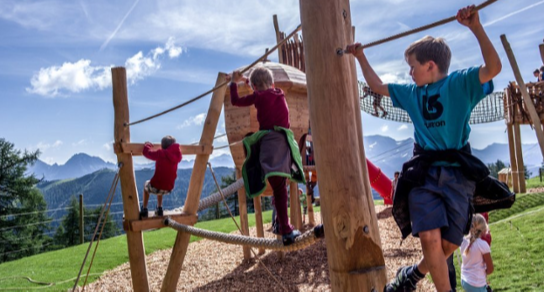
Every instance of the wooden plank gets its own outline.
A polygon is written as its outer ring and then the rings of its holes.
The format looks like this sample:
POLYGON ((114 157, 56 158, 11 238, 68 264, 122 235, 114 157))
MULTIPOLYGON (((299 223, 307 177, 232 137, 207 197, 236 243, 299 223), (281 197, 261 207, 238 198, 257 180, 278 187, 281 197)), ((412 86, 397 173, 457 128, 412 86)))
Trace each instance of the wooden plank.
MULTIPOLYGON (((249 228, 247 208, 247 201, 246 192, 244 186, 238 190, 239 215, 240 221, 240 226, 242 235, 249 236, 249 228)), ((245 260, 249 260, 251 258, 250 247, 246 246, 242 246, 244 258, 245 260)), ((236 168, 236 176, 237 180, 242 178, 242 172, 240 168, 236 168)))
MULTIPOLYGON (((264 230, 262 214, 262 203, 261 196, 258 196, 253 198, 255 214, 256 229, 257 237, 262 238, 264 238, 264 230)), ((263 248, 259 248, 258 250, 258 254, 261 255, 265 253, 265 249, 263 248)))
POLYGON ((512 176, 512 184, 513 190, 515 193, 519 193, 519 185, 518 168, 518 164, 516 158, 516 149, 514 136, 513 131, 514 124, 507 124, 508 143, 509 145, 510 165, 512 176))
POLYGON ((368 179, 365 180, 366 166, 362 143, 359 135, 360 110, 357 102, 358 98, 356 77, 353 73, 354 66, 354 57, 345 55, 341 57, 336 54, 337 47, 350 43, 352 31, 349 0, 299 0, 304 40, 304 53, 306 60, 307 85, 310 99, 309 104, 316 165, 319 173, 319 187, 322 204, 321 208, 325 227, 327 256, 332 291, 381 291, 387 282, 385 262, 380 240, 376 215, 373 212, 373 200, 368 179), (342 141, 342 147, 338 147, 338 141, 342 141), (350 149, 350 151, 338 152, 342 149, 350 149))
MULTIPOLYGON (((129 116, 128 97, 126 79, 126 71, 124 67, 111 68, 112 74, 112 82, 114 113, 114 141, 115 145, 119 145, 123 142, 130 142, 130 128, 124 124, 129 122, 129 116)), ((124 214, 128 220, 134 220, 139 218, 139 204, 138 193, 135 180, 132 156, 124 153, 117 153, 117 157, 118 163, 123 163, 119 171, 124 214)), ((145 252, 142 233, 138 231, 126 231, 129 260, 132 282, 134 291, 149 291, 148 277, 146 267, 146 263, 145 252)))
MULTIPOLYGON (((213 145, 180 145, 180 150, 181 148, 182 155, 196 155, 203 154, 210 155, 213 151, 213 145)), ((132 154, 133 156, 137 156, 142 155, 143 151, 144 145, 143 143, 126 143, 124 142, 120 144, 122 153, 128 154, 132 154)), ((161 144, 153 144, 153 149, 155 150, 161 148, 161 144)), ((119 147, 114 147, 115 150, 119 147)))
POLYGON ((173 220, 181 224, 188 225, 195 225, 198 219, 198 216, 194 215, 183 214, 178 212, 165 212, 163 216, 154 216, 154 212, 149 212, 149 217, 139 220, 127 220, 125 219, 123 224, 126 232, 128 228, 128 230, 133 231, 140 231, 154 229, 158 229, 162 228, 167 227, 164 223, 164 218, 169 217, 173 220))
POLYGON ((301 206, 299 197, 298 192, 298 184, 295 182, 289 182, 289 179, 288 181, 290 190, 289 194, 290 204, 290 222, 296 229, 300 230, 302 226, 301 210, 301 206))

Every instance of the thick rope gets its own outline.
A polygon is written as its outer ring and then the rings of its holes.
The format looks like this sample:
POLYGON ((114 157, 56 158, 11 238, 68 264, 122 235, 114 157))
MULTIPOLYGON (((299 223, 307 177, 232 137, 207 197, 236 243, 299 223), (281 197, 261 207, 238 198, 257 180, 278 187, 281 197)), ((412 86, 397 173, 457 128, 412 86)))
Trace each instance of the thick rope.
MULTIPOLYGON (((452 21, 456 20, 456 15, 448 18, 426 25, 401 33, 379 40, 369 43, 365 44, 360 47, 362 49, 374 46, 397 39, 429 29, 438 26, 448 23, 452 21)), ((475 7, 475 10, 473 10, 473 13, 484 8, 498 0, 488 0, 479 5, 475 7)))
POLYGON ((226 187, 217 192, 212 194, 204 199, 200 200, 198 211, 201 211, 206 209, 216 204, 221 201, 223 196, 221 195, 221 191, 222 192, 225 198, 232 196, 238 190, 244 187, 244 183, 243 179, 238 179, 237 181, 226 187))
MULTIPOLYGON (((121 163, 119 163, 117 172, 112 182, 108 196, 103 206, 96 226, 93 235, 90 240, 88 248, 81 266, 77 277, 76 278, 72 291, 76 291, 77 285, 79 281, 82 271, 88 256, 94 239, 96 235, 107 205, 109 200, 109 204, 107 208, 105 222, 111 206, 112 201, 119 179, 119 174, 120 168, 124 165, 121 163)), ((85 282, 86 283, 89 272, 92 265, 92 260, 88 270, 87 275, 85 282)), ((97 244, 94 251, 92 258, 93 260, 95 255, 96 251, 97 244)), ((102 229, 100 235, 100 237, 102 233, 102 229)), ((84 284, 83 290, 85 286, 84 284)))
MULTIPOLYGON (((162 112, 140 120, 130 123, 124 125, 129 126, 137 124, 160 116, 180 108, 193 102, 215 91, 220 88, 221 88, 229 83, 229 81, 225 81, 219 85, 198 96, 179 105, 169 109, 162 112)), ((262 60, 265 60, 268 55, 269 55, 282 45, 290 38, 294 35, 301 29, 301 25, 300 25, 284 39, 278 43, 271 49, 266 51, 265 54, 260 57, 248 66, 243 69, 240 73, 244 73, 253 67, 262 60)))
POLYGON ((294 251, 303 249, 313 244, 318 240, 313 229, 307 231, 300 236, 298 236, 293 244, 286 246, 283 245, 282 241, 276 239, 262 238, 258 238, 240 235, 217 232, 210 231, 182 224, 179 223, 167 217, 164 223, 168 226, 179 231, 185 232, 198 237, 219 241, 230 244, 242 245, 257 248, 261 248, 278 251, 294 251))

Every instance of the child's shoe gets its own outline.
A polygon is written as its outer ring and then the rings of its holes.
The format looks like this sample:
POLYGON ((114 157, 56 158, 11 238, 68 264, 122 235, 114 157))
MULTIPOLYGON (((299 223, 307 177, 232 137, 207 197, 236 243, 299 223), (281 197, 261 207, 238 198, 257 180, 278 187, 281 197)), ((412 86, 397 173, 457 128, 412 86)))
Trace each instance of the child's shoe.
POLYGON ((325 237, 323 224, 317 225, 319 226, 314 227, 314 236, 317 238, 323 238, 325 237))
POLYGON ((283 245, 286 246, 290 245, 294 243, 296 238, 297 237, 301 235, 300 231, 296 230, 293 230, 291 233, 283 235, 282 236, 283 245))
POLYGON ((397 271, 396 276, 393 280, 384 287, 384 292, 399 292, 397 291, 407 292, 416 291, 417 282, 413 282, 407 275, 408 270, 412 268, 412 266, 406 266, 400 267, 397 271))
POLYGON ((383 112, 381 117, 383 118, 383 117, 387 116, 388 113, 387 112, 383 112))
POLYGON ((281 235, 280 231, 279 230, 279 225, 275 219, 272 223, 272 233, 276 235, 281 235))
POLYGON ((375 113, 370 114, 373 115, 373 116, 378 117, 379 115, 377 112, 375 113))
POLYGON ((163 208, 161 207, 157 207, 156 212, 155 211, 156 216, 163 216, 163 208))
POLYGON ((142 206, 141 209, 140 214, 140 218, 147 218, 148 216, 148 209, 142 206))

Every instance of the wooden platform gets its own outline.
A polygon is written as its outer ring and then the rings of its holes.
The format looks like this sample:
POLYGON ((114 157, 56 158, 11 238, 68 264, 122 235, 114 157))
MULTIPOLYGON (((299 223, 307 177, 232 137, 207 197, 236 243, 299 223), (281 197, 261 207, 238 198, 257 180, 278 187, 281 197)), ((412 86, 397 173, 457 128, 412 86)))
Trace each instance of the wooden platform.
POLYGON ((177 212, 171 211, 165 211, 163 216, 155 216, 155 211, 150 211, 148 217, 140 220, 127 220, 123 219, 123 228, 126 232, 127 230, 134 231, 140 231, 154 229, 158 229, 166 227, 164 224, 164 219, 167 217, 181 224, 194 226, 198 219, 198 215, 188 215, 177 212))

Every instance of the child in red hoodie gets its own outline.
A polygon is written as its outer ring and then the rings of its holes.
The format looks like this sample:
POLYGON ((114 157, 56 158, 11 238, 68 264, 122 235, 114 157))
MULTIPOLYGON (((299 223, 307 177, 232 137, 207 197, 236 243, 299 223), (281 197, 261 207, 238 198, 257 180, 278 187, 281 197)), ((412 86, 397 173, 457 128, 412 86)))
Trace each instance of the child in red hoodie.
POLYGON ((140 212, 140 216, 144 218, 148 217, 148 211, 147 207, 150 193, 157 195, 157 205, 156 216, 163 216, 162 200, 162 196, 170 193, 174 187, 175 180, 177 176, 177 167, 182 158, 180 146, 173 137, 168 135, 163 138, 161 142, 161 149, 153 150, 153 144, 149 142, 144 143, 143 155, 150 160, 156 161, 154 174, 151 180, 146 181, 144 187, 144 194, 143 205, 140 212))

